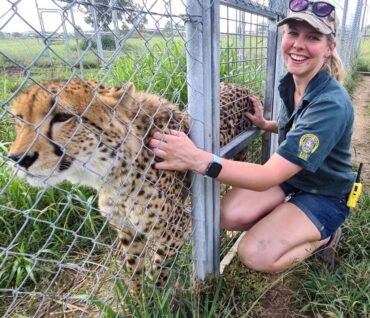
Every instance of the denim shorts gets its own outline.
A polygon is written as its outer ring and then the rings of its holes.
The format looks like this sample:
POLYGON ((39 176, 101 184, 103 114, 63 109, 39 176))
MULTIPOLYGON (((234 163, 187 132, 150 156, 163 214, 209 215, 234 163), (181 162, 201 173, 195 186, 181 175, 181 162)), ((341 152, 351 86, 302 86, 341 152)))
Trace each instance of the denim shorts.
POLYGON ((316 194, 312 194, 298 189, 285 182, 279 185, 287 197, 287 201, 295 205, 302 210, 318 229, 321 234, 321 239, 324 239, 330 236, 342 225, 349 215, 350 210, 347 206, 347 195, 337 196, 327 196, 316 194))

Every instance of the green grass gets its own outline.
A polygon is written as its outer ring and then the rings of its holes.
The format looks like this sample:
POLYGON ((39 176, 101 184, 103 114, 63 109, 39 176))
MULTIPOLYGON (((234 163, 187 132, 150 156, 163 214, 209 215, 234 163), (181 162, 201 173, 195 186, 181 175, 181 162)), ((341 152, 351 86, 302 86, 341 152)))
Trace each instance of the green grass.
POLYGON ((137 90, 155 93, 160 95, 175 103, 182 109, 186 106, 187 102, 186 67, 186 53, 184 47, 184 43, 179 41, 173 41, 165 43, 157 43, 153 45, 144 53, 139 51, 126 54, 121 56, 115 60, 113 70, 107 82, 109 84, 115 86, 119 85, 124 82, 130 81, 135 84, 137 90))
MULTIPOLYGON (((70 56, 64 42, 65 41, 55 41, 49 42, 47 47, 42 39, 0 39, 0 50, 3 54, 0 55, 0 63, 3 71, 12 67, 13 72, 22 72, 24 67, 25 68, 31 65, 45 67, 62 64, 64 60, 73 64, 77 63, 77 49, 74 41, 70 41, 70 56), (16 65, 13 61, 19 64, 21 68, 16 65)), ((82 60, 84 67, 89 68, 98 66, 98 60, 95 54, 90 51, 87 51, 82 60)))
POLYGON ((361 44, 360 50, 360 54, 358 60, 357 67, 357 71, 362 72, 370 72, 370 38, 364 38, 361 44))
POLYGON ((370 240, 370 222, 369 218, 370 206, 370 196, 366 192, 362 197, 359 206, 351 215, 343 230, 343 238, 339 247, 339 255, 338 259, 339 263, 336 269, 333 273, 316 263, 312 262, 310 264, 315 268, 312 270, 297 272, 296 278, 299 283, 296 293, 302 312, 309 313, 313 313, 317 316, 324 313, 329 317, 367 317, 370 313, 370 248, 369 244, 370 240))
MULTIPOLYGON (((152 282, 148 281, 145 286, 148 297, 136 297, 129 295, 119 280, 112 288, 109 300, 97 294, 91 294, 89 288, 75 293, 73 297, 98 308, 104 317, 122 317, 129 314, 138 317, 152 317, 154 313, 161 317, 257 317, 265 312, 275 290, 279 296, 274 300, 295 314, 319 317, 367 317, 369 310, 369 261, 370 224, 369 219, 370 199, 368 194, 363 194, 359 208, 352 215, 345 227, 340 247, 339 267, 333 272, 329 271, 314 257, 283 274, 271 275, 248 271, 237 259, 228 267, 222 279, 191 288, 190 276, 191 268, 190 264, 191 247, 187 246, 175 265, 174 272, 181 274, 183 287, 176 291, 171 284, 165 291, 149 288, 152 282)), ((24 182, 13 177, 13 173, 6 168, 5 158, 10 141, 14 139, 11 118, 2 117, 0 134, 0 243, 8 251, 0 250, 0 288, 19 288, 23 291, 43 290, 57 274, 57 261, 68 262, 83 266, 83 254, 102 262, 109 252, 104 246, 112 243, 115 234, 98 212, 95 192, 84 187, 67 184, 45 190, 32 188, 24 182), (83 238, 95 238, 96 245, 90 240, 83 238)), ((130 39, 130 49, 114 61, 111 71, 104 79, 104 83, 115 86, 131 80, 138 89, 159 94, 174 102, 183 108, 187 103, 185 51, 183 41, 177 40, 166 42, 157 37, 147 42, 137 39, 130 39)), ((240 83, 248 83, 253 92, 264 92, 265 65, 256 58, 253 62, 241 63, 236 49, 221 52, 221 78, 240 83)), ((28 71, 36 81, 46 81, 52 79, 67 79, 72 71, 64 65, 57 67, 59 59, 54 56, 50 67, 47 55, 28 71)), ((0 99, 5 102, 24 80, 24 74, 9 69, 12 63, 0 56, 3 68, 0 72, 0 99)), ((30 46, 28 57, 20 47, 26 43, 20 41, 6 42, 3 38, 0 42, 0 50, 13 57, 22 65, 28 65, 44 45, 36 40, 26 44, 30 46)), ((103 79, 105 69, 100 68, 89 53, 86 57, 85 77, 98 80, 103 79)), ((266 43, 251 38, 246 47, 256 45, 262 50, 266 43)), ((66 53, 60 43, 53 43, 51 47, 63 57, 66 53)), ((358 78, 354 74, 348 81, 347 88, 353 91, 358 78)), ((0 315, 10 301, 0 297, 0 315)), ((236 44, 223 42, 222 46, 231 48, 236 44)))

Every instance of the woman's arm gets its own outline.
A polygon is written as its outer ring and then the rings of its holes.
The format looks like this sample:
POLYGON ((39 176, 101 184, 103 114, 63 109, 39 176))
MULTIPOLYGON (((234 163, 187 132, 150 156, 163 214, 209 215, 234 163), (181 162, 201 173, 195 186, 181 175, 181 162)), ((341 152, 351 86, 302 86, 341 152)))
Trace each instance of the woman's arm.
POLYGON ((250 119, 255 126, 259 128, 269 132, 278 133, 278 130, 276 121, 268 120, 265 119, 262 114, 261 109, 262 108, 261 104, 259 100, 256 96, 250 96, 249 98, 253 104, 254 114, 250 113, 249 112, 245 113, 246 117, 250 119))
MULTIPOLYGON (((268 189, 285 181, 300 171, 301 167, 292 163, 276 153, 263 165, 222 159, 221 163, 223 167, 217 179, 221 182, 230 185, 257 191, 263 191, 268 189)), ((209 164, 212 160, 212 154, 198 148, 191 141, 186 134, 176 131, 171 131, 171 135, 162 134, 158 132, 154 133, 153 138, 149 141, 155 155, 164 160, 155 164, 156 169, 175 170, 192 170, 204 175, 209 164)))

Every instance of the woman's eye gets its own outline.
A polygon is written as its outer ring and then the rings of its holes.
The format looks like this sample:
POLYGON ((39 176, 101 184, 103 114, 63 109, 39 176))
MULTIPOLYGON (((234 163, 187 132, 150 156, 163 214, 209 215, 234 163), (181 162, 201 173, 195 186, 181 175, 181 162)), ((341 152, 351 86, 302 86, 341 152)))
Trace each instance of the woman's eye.
POLYGON ((318 41, 320 41, 322 37, 320 35, 316 34, 308 34, 308 36, 309 40, 318 41))

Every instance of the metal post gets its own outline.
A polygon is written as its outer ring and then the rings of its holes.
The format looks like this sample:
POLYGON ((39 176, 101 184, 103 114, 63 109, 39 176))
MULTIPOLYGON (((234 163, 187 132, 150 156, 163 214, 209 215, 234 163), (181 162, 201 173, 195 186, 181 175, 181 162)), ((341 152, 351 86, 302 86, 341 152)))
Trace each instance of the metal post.
POLYGON ((71 20, 73 25, 74 39, 75 37, 77 56, 77 60, 79 61, 80 69, 80 74, 83 79, 84 75, 84 68, 81 54, 80 50, 80 46, 79 37, 81 36, 77 29, 74 17, 73 9, 71 6, 70 11, 71 20))
POLYGON ((91 0, 92 5, 91 8, 92 18, 93 16, 94 34, 95 38, 97 47, 97 51, 100 62, 101 63, 102 63, 104 67, 104 55, 102 46, 100 30, 96 12, 95 5, 95 0, 91 0))
MULTIPOLYGON (((218 89, 215 89, 216 83, 218 88, 219 78, 218 45, 212 45, 212 40, 219 35, 219 16, 218 12, 219 2, 210 0, 203 1, 201 6, 198 1, 187 0, 187 9, 188 21, 187 26, 187 78, 189 90, 189 112, 193 120, 190 136, 197 146, 213 153, 219 153, 219 124, 218 89)), ((203 280, 210 274, 219 274, 219 241, 218 234, 219 225, 215 224, 219 222, 219 186, 217 182, 194 173, 192 182, 193 222, 193 255, 196 278, 203 280)))
POLYGON ((362 9, 361 22, 361 31, 363 30, 365 22, 367 7, 367 0, 365 0, 365 4, 364 2, 362 9))
POLYGON ((238 62, 242 62, 244 65, 245 56, 244 58, 245 50, 245 11, 239 11, 239 16, 237 28, 237 34, 239 38, 240 43, 238 45, 237 43, 238 53, 238 62))
MULTIPOLYGON (((220 4, 219 0, 213 0, 210 14, 211 22, 210 27, 211 35, 212 65, 211 63, 212 95, 212 115, 211 119, 213 124, 213 141, 212 148, 214 153, 220 154, 220 104, 219 102, 220 96, 219 86, 220 80, 220 4)), ((212 235, 213 249, 213 273, 218 276, 220 273, 220 191, 220 184, 217 182, 213 182, 213 231, 212 235)))
POLYGON ((360 20, 362 8, 362 0, 358 0, 357 2, 356 13, 355 11, 354 21, 352 26, 351 35, 350 40, 351 38, 350 57, 351 64, 350 66, 352 67, 355 60, 353 56, 358 53, 354 50, 357 48, 358 39, 358 35, 360 20))
POLYGON ((116 50, 119 49, 119 34, 120 36, 118 21, 117 10, 113 9, 116 5, 116 0, 110 0, 110 6, 112 9, 112 20, 114 28, 114 33, 113 31, 115 42, 115 46, 116 50))
POLYGON ((69 66, 71 66, 75 63, 73 63, 71 49, 70 44, 70 40, 67 28, 65 22, 65 20, 63 14, 60 13, 61 17, 63 30, 64 36, 65 46, 67 53, 67 59, 69 63, 69 66))
POLYGON ((347 55, 344 53, 347 51, 346 44, 346 38, 345 40, 346 32, 346 27, 348 8, 348 0, 345 0, 343 12, 342 23, 340 35, 340 55, 344 65, 346 69, 347 67, 347 55))
MULTIPOLYGON (((267 50, 266 71, 265 94, 264 109, 264 117, 267 119, 272 119, 273 109, 274 91, 270 88, 274 87, 275 79, 275 73, 276 55, 277 37, 277 33, 276 20, 269 19, 268 26, 268 46, 267 50)), ((270 157, 272 155, 270 147, 271 143, 271 133, 266 133, 263 135, 262 158, 262 163, 266 162, 270 157)))
MULTIPOLYGON (((276 25, 278 17, 277 15, 276 19, 268 19, 268 54, 266 63, 267 65, 266 84, 265 89, 265 102, 264 117, 273 120, 277 120, 277 116, 280 110, 281 104, 278 88, 279 80, 284 71, 284 63, 280 52, 281 50, 281 35, 278 31, 276 25)), ((270 158, 272 154, 276 152, 278 145, 278 138, 277 134, 265 133, 263 137, 262 160, 264 163, 270 158)), ((270 6, 273 10, 278 5, 275 1, 270 1, 270 6)))
POLYGON ((364 0, 360 0, 359 11, 359 16, 356 18, 358 18, 356 22, 357 22, 357 40, 355 49, 356 53, 357 58, 358 57, 360 53, 360 47, 362 38, 362 34, 363 22, 364 14, 365 10, 364 9, 366 6, 366 0, 364 0), (364 2, 364 1, 365 1, 365 5, 364 2))
MULTIPOLYGON (((39 1, 35 0, 35 4, 37 11, 39 19, 41 30, 44 37, 46 36, 46 31, 42 15, 42 11, 39 7, 38 2, 39 1)), ((49 50, 47 50, 45 55, 46 55, 50 65, 52 64, 52 62, 51 55, 49 50)), ((45 44, 48 48, 49 46, 49 41, 45 39, 45 44)))

